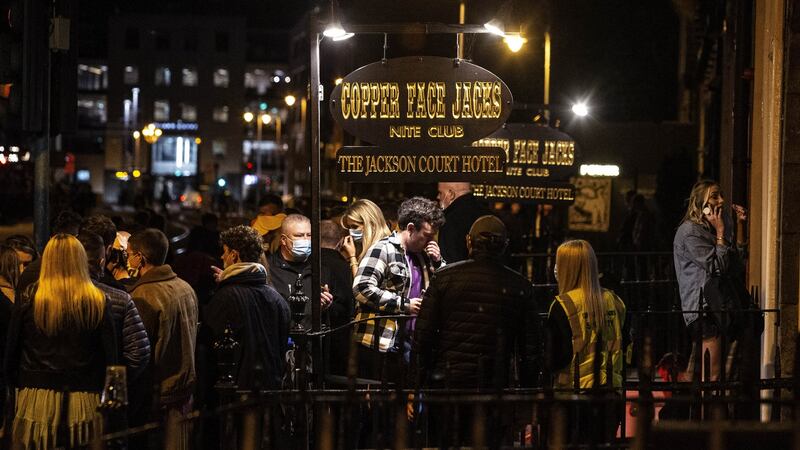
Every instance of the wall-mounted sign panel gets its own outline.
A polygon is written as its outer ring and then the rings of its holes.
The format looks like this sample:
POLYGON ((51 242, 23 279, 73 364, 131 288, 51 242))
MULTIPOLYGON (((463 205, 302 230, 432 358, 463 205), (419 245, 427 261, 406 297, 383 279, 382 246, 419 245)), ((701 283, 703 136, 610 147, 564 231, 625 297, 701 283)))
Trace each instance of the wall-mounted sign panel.
POLYGON ((505 153, 502 149, 486 147, 482 148, 464 147, 458 149, 433 151, 388 149, 379 147, 343 147, 337 153, 336 162, 338 175, 340 179, 352 182, 414 182, 418 183, 455 181, 476 182, 487 182, 503 178, 505 169, 505 153))
POLYGON ((382 148, 419 148, 456 149, 467 146, 497 130, 508 119, 513 102, 511 92, 502 80, 484 68, 462 60, 428 56, 395 58, 370 64, 347 75, 331 94, 330 107, 334 119, 349 133, 382 148))

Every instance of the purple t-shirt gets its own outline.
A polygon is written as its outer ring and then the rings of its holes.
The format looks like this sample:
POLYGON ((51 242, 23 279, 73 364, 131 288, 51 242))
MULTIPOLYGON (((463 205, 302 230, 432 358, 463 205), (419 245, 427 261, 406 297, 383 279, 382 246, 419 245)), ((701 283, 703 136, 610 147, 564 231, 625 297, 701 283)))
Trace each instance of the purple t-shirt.
MULTIPOLYGON (((423 272, 423 268, 418 259, 413 257, 408 252, 405 256, 411 280, 408 298, 422 298, 423 284, 424 277, 423 272)), ((410 360, 411 340, 415 328, 416 318, 406 321, 405 329, 406 335, 404 346, 404 358, 408 363, 410 360)))

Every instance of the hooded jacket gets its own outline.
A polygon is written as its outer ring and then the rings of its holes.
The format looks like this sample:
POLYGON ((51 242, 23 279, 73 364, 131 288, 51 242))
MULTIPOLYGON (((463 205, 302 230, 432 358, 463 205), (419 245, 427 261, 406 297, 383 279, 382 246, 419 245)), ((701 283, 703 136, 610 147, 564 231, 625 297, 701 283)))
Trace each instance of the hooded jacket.
POLYGON ((288 334, 291 317, 288 305, 276 290, 267 284, 266 270, 260 264, 250 263, 240 263, 242 270, 234 272, 220 282, 217 290, 204 310, 207 324, 212 331, 214 341, 219 340, 223 335, 226 326, 230 325, 240 346, 236 377, 238 388, 242 390, 257 389, 279 389, 284 370, 284 356, 288 348, 288 334))
POLYGON ((130 291, 150 340, 152 349, 149 367, 144 373, 151 376, 152 384, 159 384, 159 401, 161 405, 184 402, 191 396, 196 381, 195 362, 195 350, 198 321, 198 300, 190 285, 177 277, 169 265, 164 264, 151 269, 139 278, 130 291))

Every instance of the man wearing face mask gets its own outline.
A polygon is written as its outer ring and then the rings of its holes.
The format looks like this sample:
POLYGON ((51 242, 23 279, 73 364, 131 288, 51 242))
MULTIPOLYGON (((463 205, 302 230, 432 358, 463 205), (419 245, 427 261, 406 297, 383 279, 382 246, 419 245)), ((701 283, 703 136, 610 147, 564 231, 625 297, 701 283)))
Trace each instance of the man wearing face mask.
POLYGON ((487 208, 476 199, 471 192, 471 184, 467 182, 439 182, 437 199, 444 212, 445 222, 439 231, 439 243, 442 255, 448 263, 452 263, 467 259, 468 255, 465 239, 473 223, 480 217, 490 214, 487 208))
MULTIPOLYGON (((268 256, 268 281, 287 302, 298 276, 302 274, 304 294, 310 298, 312 294, 311 265, 309 260, 311 253, 311 223, 307 217, 297 214, 290 214, 283 221, 281 228, 280 245, 279 250, 268 256)), ((321 275, 322 287, 320 298, 321 311, 326 311, 334 301, 334 297, 331 291, 336 291, 328 285, 333 283, 329 269, 323 266, 321 275)), ((306 305, 306 316, 304 325, 310 326, 311 314, 311 302, 306 305)))

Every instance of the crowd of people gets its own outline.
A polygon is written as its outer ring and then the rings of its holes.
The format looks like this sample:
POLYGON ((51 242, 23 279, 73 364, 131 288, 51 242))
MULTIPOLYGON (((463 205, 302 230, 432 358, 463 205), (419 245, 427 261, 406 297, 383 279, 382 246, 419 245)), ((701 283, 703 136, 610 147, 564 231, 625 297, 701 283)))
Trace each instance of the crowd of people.
MULTIPOLYGON (((219 232, 214 215, 204 215, 201 224, 191 231, 186 251, 174 256, 164 231, 151 227, 129 229, 100 214, 84 218, 62 212, 41 257, 27 238, 15 235, 0 245, 0 322, 4 363, 5 436, 17 448, 50 448, 61 438, 76 446, 86 445, 104 429, 97 409, 108 365, 126 367, 128 397, 127 426, 136 426, 152 421, 164 421, 166 445, 143 441, 141 447, 189 448, 192 437, 184 417, 191 410, 216 404, 214 344, 231 330, 238 346, 234 381, 240 391, 287 388, 287 352, 291 351, 289 298, 299 289, 311 298, 311 221, 297 210, 285 208, 278 196, 266 196, 250 225, 238 225, 219 232)), ((416 196, 403 201, 391 220, 374 201, 357 199, 343 213, 320 222, 322 265, 319 305, 324 322, 334 330, 326 341, 324 361, 313 361, 312 371, 359 377, 361 383, 400 383, 412 387, 478 388, 540 385, 543 369, 556 387, 584 390, 600 386, 621 388, 625 304, 614 292, 601 288, 596 255, 587 240, 568 240, 558 247, 554 272, 559 294, 553 299, 535 299, 530 281, 502 263, 511 236, 506 225, 472 197, 467 183, 440 183, 437 201, 416 196), (543 367, 535 367, 537 343, 533 343, 531 327, 543 328, 547 336, 543 367), (543 323, 529 322, 530 313, 544 310, 549 318, 543 323)), ((736 246, 732 227, 723 220, 721 195, 715 182, 695 186, 686 219, 676 235, 675 259, 685 311, 700 310, 698 288, 709 276, 712 255, 726 271, 736 246)), ((712 349, 722 331, 712 315, 702 315, 703 344, 712 349)), ((427 412, 431 427, 446 436, 448 427, 469 427, 468 413, 458 423, 442 422, 435 410, 427 412)), ((410 401, 407 416, 413 422, 423 413, 410 401)), ((615 413, 609 411, 606 435, 613 436, 615 413)), ((588 430, 587 414, 570 418, 588 430)), ((686 314, 688 324, 696 323, 696 315, 686 314)), ((366 420, 364 428, 384 425, 366 420)))

